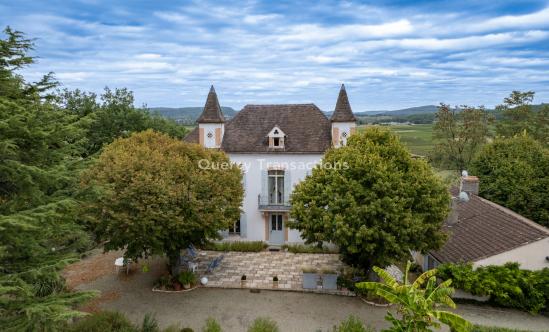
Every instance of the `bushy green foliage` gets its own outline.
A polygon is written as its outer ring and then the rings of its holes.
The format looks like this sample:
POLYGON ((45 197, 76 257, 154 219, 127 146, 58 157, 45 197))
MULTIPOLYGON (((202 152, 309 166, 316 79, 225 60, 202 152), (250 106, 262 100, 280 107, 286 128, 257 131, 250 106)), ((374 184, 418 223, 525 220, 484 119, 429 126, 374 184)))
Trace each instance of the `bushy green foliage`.
POLYGON ((279 330, 278 326, 277 326, 276 322, 269 318, 263 318, 259 317, 261 318, 256 318, 252 323, 252 325, 248 328, 247 332, 278 332, 279 330))
POLYGON ((470 171, 481 179, 479 194, 483 197, 508 208, 545 226, 549 226, 549 149, 545 148, 538 142, 526 135, 520 135, 510 138, 499 138, 488 144, 482 149, 472 162, 470 171))
POLYGON ((489 132, 489 126, 493 119, 483 107, 477 108, 465 106, 461 106, 459 109, 450 107, 449 105, 441 104, 435 116, 435 120, 433 130, 433 139, 437 142, 430 157, 435 164, 446 169, 461 171, 467 169, 471 161, 475 154, 487 140, 489 132))
POLYGON ((331 167, 318 167, 313 170, 312 175, 296 185, 291 197, 292 206, 290 213, 293 220, 289 226, 300 231, 307 244, 321 245, 325 243, 332 243, 338 246, 344 261, 349 264, 367 270, 374 265, 386 266, 409 257, 410 250, 423 251, 439 247, 443 243, 445 236, 440 228, 448 213, 450 197, 446 187, 425 161, 413 159, 395 135, 388 130, 376 126, 352 135, 349 139, 347 146, 329 150, 320 163, 331 167))
POLYGON ((114 89, 105 88, 104 92, 99 97, 100 103, 97 95, 93 93, 88 93, 78 90, 70 91, 65 89, 56 96, 57 104, 62 108, 81 117, 80 125, 86 132, 85 155, 91 155, 101 150, 103 146, 109 144, 119 137, 127 137, 132 133, 152 129, 156 131, 165 133, 175 138, 183 138, 187 132, 184 126, 179 125, 174 121, 149 112, 145 107, 139 108, 134 107, 134 97, 132 92, 124 88, 114 89))
POLYGON ((83 187, 87 190, 97 190, 98 194, 95 199, 86 202, 88 220, 98 238, 107 242, 104 247, 107 251, 125 249, 125 256, 135 260, 155 254, 167 254, 174 274, 178 264, 181 250, 192 244, 203 245, 209 239, 219 238, 219 231, 226 229, 232 221, 239 217, 243 191, 241 184, 242 173, 239 167, 221 168, 214 170, 204 169, 199 166, 202 159, 214 163, 229 163, 228 157, 222 152, 204 148, 196 144, 189 144, 149 130, 139 133, 135 133, 128 138, 117 139, 103 150, 96 163, 82 175, 83 187))
POLYGON ((450 286, 453 280, 446 280, 437 285, 436 270, 431 270, 423 273, 412 284, 408 280, 408 274, 412 262, 408 262, 404 276, 403 283, 400 283, 386 271, 378 267, 373 268, 383 282, 364 282, 356 284, 356 288, 375 292, 375 294, 384 298, 391 303, 396 304, 400 319, 396 318, 389 310, 385 318, 392 323, 392 328, 383 331, 401 332, 410 331, 432 331, 432 328, 440 329, 441 323, 449 326, 453 332, 469 331, 471 324, 457 314, 439 309, 440 305, 444 305, 453 308, 457 307, 451 298, 454 291, 450 286))
POLYGON ((114 332, 137 332, 138 330, 122 313, 106 311, 102 311, 87 316, 81 319, 77 322, 68 327, 68 331, 81 332, 107 332, 105 331, 114 332))
POLYGON ((322 246, 322 247, 307 245, 299 244, 284 244, 281 249, 285 249, 292 253, 319 253, 332 254, 340 252, 335 248, 333 249, 326 246, 322 246))
POLYGON ((192 271, 184 271, 179 274, 177 279, 182 285, 186 285, 188 284, 192 285, 196 284, 197 277, 196 276, 192 271))
POLYGON ((204 332, 221 332, 222 330, 220 324, 213 318, 211 317, 207 319, 205 325, 202 330, 204 332))
POLYGON ((258 252, 262 251, 268 247, 267 243, 260 241, 225 241, 221 242, 212 242, 205 245, 204 247, 206 250, 223 251, 250 252, 258 252))
POLYGON ((71 318, 82 314, 72 309, 75 305, 92 297, 93 293, 72 293, 65 290, 64 281, 59 275, 58 270, 90 245, 90 239, 76 220, 78 204, 73 197, 76 191, 77 173, 86 165, 80 158, 85 131, 78 127, 78 117, 51 104, 49 89, 57 85, 51 74, 47 74, 37 83, 28 83, 15 71, 35 61, 28 53, 33 43, 20 32, 5 28, 6 39, 0 39, 0 331, 17 331, 54 330, 71 318))
POLYGON ((160 332, 160 329, 158 325, 158 321, 156 320, 155 316, 149 313, 147 313, 144 317, 141 325, 140 332, 160 332))
POLYGON ((470 331, 471 332, 530 332, 532 331, 524 330, 512 329, 499 327, 491 326, 474 325, 470 331))
POLYGON ((490 296, 490 302, 499 306, 515 308, 524 310, 535 313, 548 308, 549 298, 549 267, 539 271, 521 270, 518 263, 508 263, 502 266, 486 266, 475 269, 469 264, 444 264, 438 267, 437 276, 443 279, 451 279, 456 288, 461 289, 474 295, 485 296, 490 296))
POLYGON ((351 315, 345 320, 340 323, 338 327, 334 327, 334 332, 373 332, 374 330, 370 328, 364 326, 364 325, 361 320, 356 317, 351 315))
POLYGON ((503 104, 497 106, 496 111, 501 114, 501 118, 497 124, 497 135, 509 138, 526 133, 545 147, 549 147, 549 105, 543 105, 536 110, 531 105, 535 95, 534 91, 528 91, 524 92, 518 91, 513 91, 509 96, 505 98, 503 104))

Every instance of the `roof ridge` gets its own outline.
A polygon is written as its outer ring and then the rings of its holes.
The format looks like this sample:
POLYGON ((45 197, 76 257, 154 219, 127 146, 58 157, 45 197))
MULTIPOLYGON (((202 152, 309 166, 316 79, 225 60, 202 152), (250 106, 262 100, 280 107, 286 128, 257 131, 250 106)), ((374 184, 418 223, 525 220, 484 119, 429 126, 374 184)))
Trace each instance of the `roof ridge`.
POLYGON ((529 219, 503 206, 484 198, 477 195, 474 195, 483 202, 493 206, 494 207, 500 211, 508 215, 517 219, 526 224, 539 230, 543 232, 548 236, 549 236, 549 229, 529 219))
POLYGON ((317 106, 313 103, 288 103, 286 104, 247 104, 242 108, 245 108, 251 106, 317 106))

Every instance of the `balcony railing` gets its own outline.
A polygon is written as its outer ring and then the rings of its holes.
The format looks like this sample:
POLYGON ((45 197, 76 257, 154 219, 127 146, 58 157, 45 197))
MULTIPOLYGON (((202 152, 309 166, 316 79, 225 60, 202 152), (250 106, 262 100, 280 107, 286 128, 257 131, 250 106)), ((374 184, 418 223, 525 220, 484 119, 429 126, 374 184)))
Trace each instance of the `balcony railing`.
POLYGON ((259 210, 266 211, 287 211, 289 210, 291 206, 289 201, 284 200, 284 198, 280 199, 282 200, 277 200, 273 197, 269 197, 269 195, 258 195, 258 206, 259 210))

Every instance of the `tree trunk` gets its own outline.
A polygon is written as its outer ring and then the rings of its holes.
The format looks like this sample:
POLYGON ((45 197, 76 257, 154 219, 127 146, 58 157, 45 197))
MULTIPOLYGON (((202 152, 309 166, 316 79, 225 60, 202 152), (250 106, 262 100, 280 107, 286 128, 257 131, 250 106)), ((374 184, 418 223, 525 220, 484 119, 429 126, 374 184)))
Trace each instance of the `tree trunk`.
POLYGON ((178 250, 178 251, 170 253, 167 254, 169 262, 170 272, 172 276, 177 276, 180 272, 180 250, 178 250))

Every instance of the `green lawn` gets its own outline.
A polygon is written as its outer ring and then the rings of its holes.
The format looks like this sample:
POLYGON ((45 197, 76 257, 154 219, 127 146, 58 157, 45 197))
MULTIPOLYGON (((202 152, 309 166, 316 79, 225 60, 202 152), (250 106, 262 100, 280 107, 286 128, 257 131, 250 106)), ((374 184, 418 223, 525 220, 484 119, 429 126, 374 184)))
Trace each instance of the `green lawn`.
MULTIPOLYGON (((399 135, 402 142, 410 149, 411 153, 419 155, 426 156, 431 151, 433 146, 432 135, 433 128, 432 124, 418 124, 416 125, 393 125, 387 126, 397 134, 399 135)), ((365 128, 365 126, 361 126, 360 128, 365 128)))

